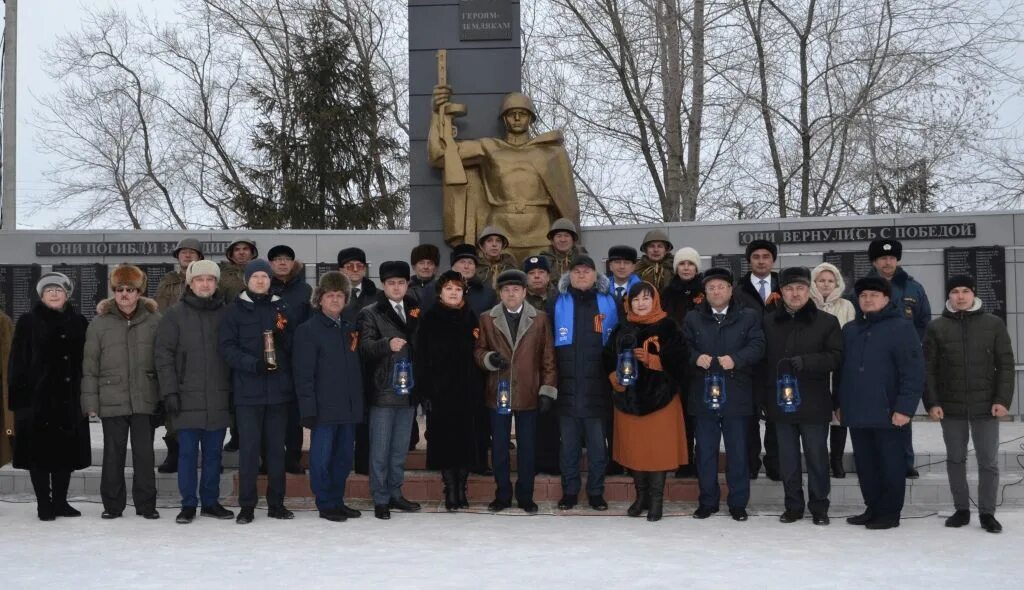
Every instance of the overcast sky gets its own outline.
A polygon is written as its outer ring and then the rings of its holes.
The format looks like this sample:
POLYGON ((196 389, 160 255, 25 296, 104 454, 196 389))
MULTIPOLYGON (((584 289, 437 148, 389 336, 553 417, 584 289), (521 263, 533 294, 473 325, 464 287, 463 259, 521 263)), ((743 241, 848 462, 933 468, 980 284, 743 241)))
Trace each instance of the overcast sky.
MULTIPOLYGON (((22 229, 39 229, 51 227, 59 212, 45 211, 30 216, 29 198, 42 199, 52 188, 43 176, 50 165, 46 155, 39 153, 35 123, 39 105, 36 97, 54 92, 56 85, 41 68, 43 53, 53 46, 58 35, 78 30, 84 6, 116 5, 130 12, 141 10, 154 16, 169 17, 178 5, 178 0, 91 0, 84 2, 77 0, 19 0, 18 139, 17 185, 19 202, 18 213, 18 227, 22 229)), ((1021 88, 1005 89, 1001 104, 1000 119, 1003 125, 1015 127, 1024 134, 1024 99, 1021 88)), ((1024 63, 1024 47, 1017 52, 1019 63, 1024 63)), ((1006 2, 1008 0, 988 0, 994 4, 1006 2)))

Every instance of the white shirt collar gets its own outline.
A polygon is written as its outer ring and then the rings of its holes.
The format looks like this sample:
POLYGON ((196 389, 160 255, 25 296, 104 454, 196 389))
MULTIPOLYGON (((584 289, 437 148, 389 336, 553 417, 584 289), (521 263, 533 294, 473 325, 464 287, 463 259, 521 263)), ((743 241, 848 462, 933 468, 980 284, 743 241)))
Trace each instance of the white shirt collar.
POLYGON ((727 314, 729 307, 728 305, 721 310, 716 310, 712 307, 713 314, 727 314))
POLYGON ((508 313, 517 314, 521 313, 525 305, 521 304, 518 309, 514 310, 511 310, 505 307, 505 311, 508 313))
POLYGON ((754 286, 755 290, 759 290, 760 286, 760 283, 763 279, 765 282, 765 286, 768 291, 771 291, 772 282, 771 279, 771 273, 766 277, 762 279, 751 273, 750 276, 750 283, 754 286))

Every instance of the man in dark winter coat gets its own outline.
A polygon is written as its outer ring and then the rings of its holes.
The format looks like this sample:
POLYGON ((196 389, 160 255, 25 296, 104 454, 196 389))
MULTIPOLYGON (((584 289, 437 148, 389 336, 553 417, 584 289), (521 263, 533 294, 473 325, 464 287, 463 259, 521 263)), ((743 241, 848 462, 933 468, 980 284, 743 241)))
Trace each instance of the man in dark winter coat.
POLYGON ((533 500, 535 469, 535 446, 538 414, 548 412, 557 397, 555 356, 548 316, 525 303, 527 276, 521 270, 506 270, 496 278, 501 300, 499 304, 480 316, 480 337, 476 342, 474 356, 478 365, 488 372, 485 402, 490 411, 493 444, 492 461, 497 487, 495 498, 487 508, 493 513, 511 507, 513 491, 511 482, 509 448, 514 416, 518 451, 518 478, 515 488, 516 503, 527 513, 535 513, 539 508, 533 500), (509 383, 507 412, 499 411, 497 400, 502 381, 509 383))
MULTIPOLYGON (((902 257, 902 243, 896 240, 876 239, 869 244, 869 255, 873 268, 868 277, 879 277, 889 282, 891 291, 891 302, 904 317, 912 322, 920 340, 924 340, 926 328, 931 319, 931 309, 927 295, 922 285, 906 273, 899 264, 902 257)), ((912 421, 902 429, 905 437, 904 448, 907 477, 912 479, 920 476, 915 466, 912 430, 912 421)), ((852 300, 857 315, 860 315, 859 299, 855 297, 852 300)))
MULTIPOLYGON (((187 286, 186 276, 188 267, 192 262, 204 259, 201 244, 196 238, 184 238, 177 243, 172 255, 178 263, 176 269, 165 274, 158 285, 154 298, 162 314, 180 300, 187 286)), ((164 423, 166 432, 164 438, 167 448, 167 455, 164 461, 158 468, 159 473, 175 473, 177 469, 179 445, 170 416, 165 415, 164 423)))
POLYGON ((704 274, 705 301, 686 316, 683 333, 690 352, 690 363, 700 369, 694 373, 689 390, 689 408, 696 418, 696 461, 700 489, 699 506, 693 517, 703 520, 719 510, 720 492, 718 481, 718 463, 720 442, 724 436, 727 461, 728 505, 732 518, 738 521, 747 521, 746 507, 750 496, 749 469, 747 463, 747 438, 750 422, 755 410, 752 376, 753 370, 764 354, 765 343, 761 316, 755 309, 734 304, 732 273, 723 268, 710 268, 704 274), (726 392, 724 401, 718 399, 719 407, 713 407, 709 390, 713 384, 726 392))
POLYGON ((864 277, 854 284, 860 308, 857 318, 843 327, 843 362, 838 379, 840 420, 849 429, 859 484, 867 507, 865 513, 847 518, 849 524, 865 525, 870 529, 886 529, 898 526, 905 496, 906 471, 903 452, 905 436, 902 430, 908 424, 921 399, 925 372, 923 354, 913 325, 890 300, 890 283, 879 277, 864 277))
POLYGON ((292 519, 295 515, 284 506, 285 487, 284 450, 289 403, 294 399, 291 365, 292 338, 295 327, 283 299, 270 293, 272 267, 264 259, 256 259, 245 265, 246 288, 224 314, 218 333, 220 353, 232 370, 232 388, 240 441, 239 474, 239 504, 241 509, 235 521, 241 524, 251 524, 258 499, 256 485, 259 458, 264 446, 266 454, 268 516, 277 519, 292 519))
POLYGON ((103 423, 104 451, 100 493, 104 506, 103 519, 119 518, 126 507, 125 468, 128 442, 130 437, 134 471, 132 495, 136 513, 147 519, 157 519, 153 440, 153 415, 157 413, 159 397, 153 358, 153 346, 160 315, 155 301, 141 296, 146 286, 146 276, 140 268, 130 265, 120 265, 110 273, 110 285, 115 294, 113 298, 101 301, 97 307, 97 315, 88 328, 83 362, 82 411, 91 417, 99 415, 103 423))
MULTIPOLYGON (((346 322, 353 326, 357 325, 359 312, 364 308, 376 302, 378 290, 373 281, 367 276, 368 270, 368 265, 365 252, 356 246, 339 250, 337 258, 340 272, 348 279, 352 287, 343 315, 346 322)), ((354 470, 358 475, 369 475, 369 430, 367 416, 356 425, 355 435, 354 470)))
POLYGON ((365 416, 361 361, 358 355, 358 333, 355 326, 344 319, 343 314, 351 285, 343 273, 332 271, 322 275, 313 300, 316 312, 295 331, 294 368, 295 386, 303 425, 311 430, 309 483, 315 495, 320 517, 333 522, 359 517, 361 513, 345 505, 343 499, 347 478, 352 468, 355 425, 363 421, 365 416))
MULTIPOLYGON (((247 238, 240 238, 232 241, 225 250, 225 260, 220 263, 221 274, 218 284, 218 288, 224 297, 226 306, 233 304, 238 295, 246 289, 244 270, 249 262, 257 257, 259 253, 255 241, 247 238)), ((239 450, 237 427, 233 422, 230 428, 230 438, 224 447, 225 451, 235 452, 239 450)))
POLYGON ((409 438, 415 423, 414 374, 409 377, 412 382, 407 388, 396 387, 394 373, 399 363, 412 362, 414 337, 420 313, 418 303, 408 292, 410 266, 403 261, 387 261, 380 265, 380 277, 383 287, 376 303, 365 308, 360 312, 358 321, 359 351, 366 368, 370 431, 370 485, 374 503, 375 517, 384 520, 390 519, 390 509, 413 512, 421 509, 420 505, 405 498, 402 493, 406 457, 409 449, 409 438))
MULTIPOLYGON (((738 304, 748 307, 766 315, 775 310, 781 299, 779 288, 778 273, 772 271, 778 255, 777 245, 767 240, 754 240, 746 246, 745 254, 751 269, 739 279, 734 292, 734 301, 738 304)), ((777 442, 774 425, 765 415, 765 408, 760 405, 760 400, 774 391, 774 381, 763 376, 756 376, 754 382, 756 401, 758 405, 754 420, 751 421, 748 442, 750 478, 757 479, 762 463, 761 455, 762 443, 760 420, 765 419, 765 428, 763 436, 764 458, 763 463, 766 475, 774 481, 780 481, 777 442)))
POLYGON ((831 373, 839 368, 842 352, 842 334, 836 316, 819 311, 810 299, 811 272, 805 267, 790 267, 780 273, 782 305, 764 317, 766 352, 760 374, 771 378, 776 384, 787 375, 795 379, 800 401, 779 399, 778 391, 774 390, 761 400, 769 418, 775 425, 778 442, 780 469, 785 491, 785 511, 779 520, 784 523, 791 523, 803 518, 805 506, 810 509, 814 524, 827 525, 830 487, 827 441, 833 406, 830 384, 831 373), (809 500, 805 502, 801 470, 801 443, 807 468, 809 500))
POLYGON ((999 485, 998 449, 999 445, 999 419, 1007 415, 1014 394, 1015 364, 1011 341, 1006 326, 997 316, 983 311, 981 300, 976 297, 974 277, 966 275, 950 277, 946 285, 948 299, 941 317, 928 324, 924 347, 927 370, 927 386, 924 397, 930 416, 941 423, 947 454, 947 472, 956 512, 945 521, 947 527, 960 527, 969 523, 971 502, 966 473, 968 442, 973 442, 976 451, 979 475, 978 506, 982 528, 996 534, 1003 529, 994 516, 999 485))
POLYGON ((215 262, 202 260, 191 264, 185 273, 186 287, 180 301, 166 311, 158 326, 154 346, 154 361, 165 410, 177 433, 180 449, 176 468, 182 508, 175 521, 180 524, 192 523, 201 501, 201 515, 219 519, 232 519, 236 515, 219 504, 222 447, 229 422, 230 370, 218 351, 217 330, 227 306, 216 285, 221 271, 215 262), (197 482, 201 446, 202 476, 197 482))
POLYGON ((410 259, 413 275, 410 281, 408 293, 418 304, 421 300, 423 290, 436 281, 436 274, 440 259, 439 249, 434 244, 420 244, 411 250, 410 259))
MULTIPOLYGON (((274 273, 271 283, 271 293, 283 299, 297 327, 310 318, 312 289, 306 281, 304 264, 296 259, 294 250, 286 245, 277 245, 268 250, 268 258, 274 273)), ((302 428, 299 422, 298 405, 294 400, 289 406, 289 412, 286 436, 286 445, 285 468, 287 473, 298 474, 304 473, 301 461, 303 438, 302 428)))
POLYGON ((605 472, 609 458, 606 429, 612 406, 610 385, 602 365, 603 349, 619 318, 615 301, 609 290, 609 278, 597 273, 595 262, 588 256, 580 255, 571 263, 569 271, 559 280, 559 295, 549 307, 547 313, 551 316, 558 367, 558 396, 556 406, 558 411, 561 440, 560 467, 562 475, 563 495, 558 505, 563 510, 575 508, 581 487, 580 469, 581 441, 586 440, 588 471, 586 490, 590 507, 601 512, 609 507, 603 496, 605 472))

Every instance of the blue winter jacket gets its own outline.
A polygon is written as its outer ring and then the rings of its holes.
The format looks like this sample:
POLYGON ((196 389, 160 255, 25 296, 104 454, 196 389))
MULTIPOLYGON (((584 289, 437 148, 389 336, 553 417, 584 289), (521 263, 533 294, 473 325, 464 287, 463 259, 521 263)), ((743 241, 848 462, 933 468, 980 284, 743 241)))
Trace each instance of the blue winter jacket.
POLYGON ((254 296, 244 290, 224 312, 218 332, 219 350, 224 360, 232 370, 233 399, 236 405, 267 405, 285 403, 292 400, 294 396, 290 361, 295 321, 283 300, 274 295, 254 296), (278 367, 275 371, 261 372, 264 355, 264 337, 262 333, 266 330, 276 331, 275 340, 276 359, 278 367), (287 323, 283 331, 277 331, 276 327, 279 313, 287 323))
MULTIPOLYGON (((763 332, 761 311, 738 304, 734 297, 721 324, 715 319, 709 303, 705 300, 684 318, 683 335, 689 351, 689 365, 693 368, 687 407, 691 415, 702 416, 720 415, 724 417, 749 416, 754 414, 754 401, 752 377, 756 366, 765 354, 765 337, 763 332), (705 405, 704 396, 706 371, 696 367, 696 360, 703 354, 708 354, 715 358, 722 356, 730 356, 736 365, 732 370, 724 371, 726 400, 720 411, 716 415, 705 405)), ((712 366, 713 370, 721 370, 716 362, 712 366)))
POLYGON ((915 413, 922 396, 925 379, 925 366, 922 348, 913 324, 903 316, 902 310, 892 303, 878 313, 866 314, 858 313, 857 318, 843 326, 844 352, 837 387, 843 425, 853 428, 892 428, 891 418, 894 411, 911 417, 915 413))
POLYGON ((364 405, 361 364, 358 352, 358 333, 354 325, 345 320, 341 320, 340 326, 321 312, 314 310, 313 315, 295 331, 293 365, 295 387, 301 418, 316 417, 316 426, 359 423, 363 421, 364 405))

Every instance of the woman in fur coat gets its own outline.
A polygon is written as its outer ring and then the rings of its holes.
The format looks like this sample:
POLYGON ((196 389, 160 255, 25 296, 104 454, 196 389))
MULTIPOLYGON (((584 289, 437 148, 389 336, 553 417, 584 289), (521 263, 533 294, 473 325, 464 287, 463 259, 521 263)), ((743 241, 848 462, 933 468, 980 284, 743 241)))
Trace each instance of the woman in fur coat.
POLYGON ((687 353, 678 325, 661 309, 659 293, 651 283, 641 282, 631 288, 624 303, 626 321, 619 324, 605 346, 604 364, 613 388, 614 418, 613 458, 632 472, 637 498, 627 513, 635 518, 647 509, 649 521, 661 520, 666 472, 689 463, 680 392, 686 377, 687 353), (618 355, 627 349, 633 352, 636 362, 636 381, 628 387, 622 385, 616 372, 618 355))
POLYGON ((459 272, 449 271, 442 274, 437 281, 438 302, 423 314, 416 339, 414 363, 416 389, 427 407, 427 429, 430 435, 427 450, 427 467, 442 471, 447 510, 469 507, 466 490, 469 471, 476 463, 476 442, 479 430, 490 426, 480 422, 484 386, 481 372, 473 360, 475 342, 479 335, 478 318, 463 300, 467 283, 459 272))
POLYGON ((43 275, 36 285, 40 300, 31 311, 20 317, 16 325, 8 372, 9 406, 15 417, 14 467, 29 470, 37 501, 37 513, 40 520, 53 521, 57 516, 71 517, 82 515, 66 502, 71 472, 88 467, 91 462, 89 425, 81 406, 81 390, 83 353, 88 322, 67 302, 74 285, 64 274, 50 272, 43 275))

